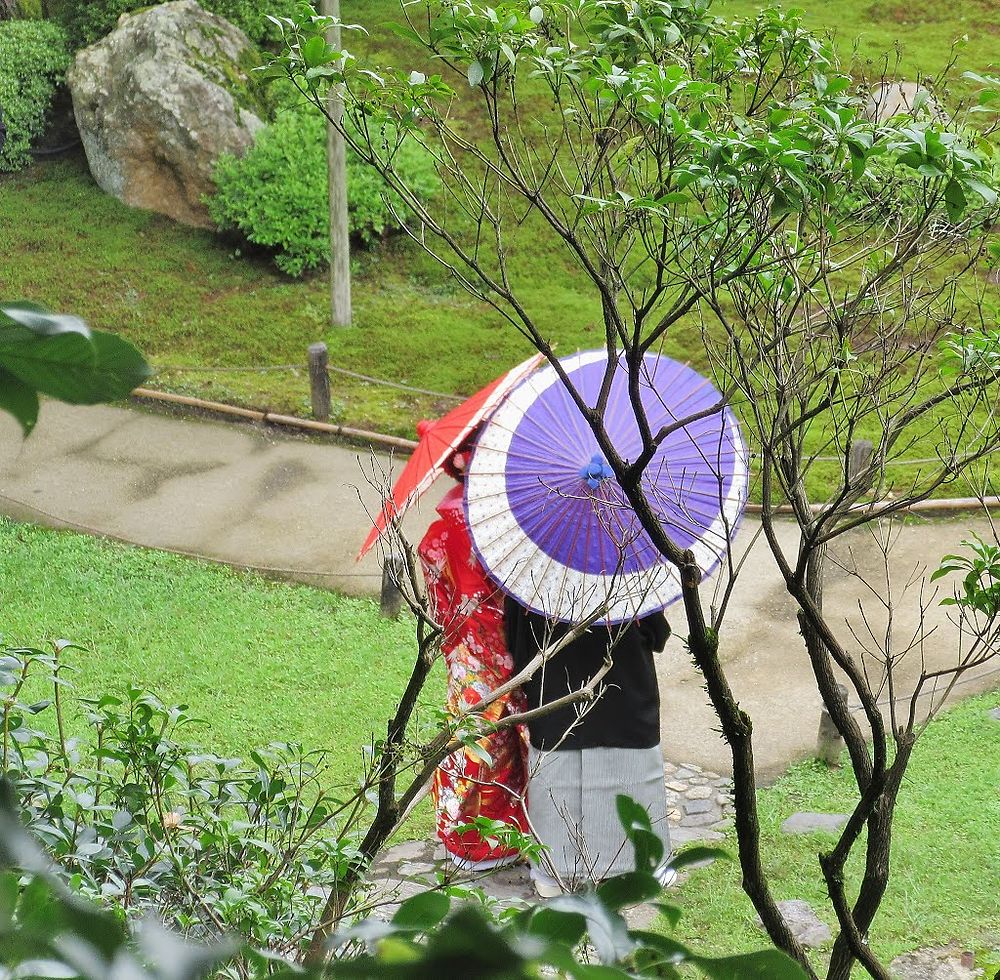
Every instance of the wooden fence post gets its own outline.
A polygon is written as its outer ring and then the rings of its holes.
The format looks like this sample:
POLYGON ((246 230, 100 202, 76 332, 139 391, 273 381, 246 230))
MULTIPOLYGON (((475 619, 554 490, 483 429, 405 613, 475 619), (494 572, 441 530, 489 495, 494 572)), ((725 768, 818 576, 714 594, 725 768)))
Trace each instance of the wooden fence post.
POLYGON ((873 445, 870 440, 860 439, 851 442, 848 466, 848 482, 851 482, 869 466, 873 451, 873 445))
POLYGON ((402 557, 391 555, 386 558, 383 566, 380 602, 380 612, 385 618, 397 619, 401 612, 403 596, 400 586, 404 572, 404 563, 402 557))
POLYGON ((318 342, 310 345, 308 349, 308 361, 311 389, 311 398, 312 414, 316 420, 324 422, 329 420, 331 408, 331 396, 328 369, 328 349, 326 343, 318 342))
MULTIPOLYGON (((824 762, 831 767, 839 767, 841 755, 845 747, 845 743, 836 726, 829 712, 828 706, 824 704, 821 714, 817 739, 817 746, 816 755, 819 760, 824 762)), ((837 688, 840 696, 846 702, 848 691, 844 685, 838 684, 837 688)))

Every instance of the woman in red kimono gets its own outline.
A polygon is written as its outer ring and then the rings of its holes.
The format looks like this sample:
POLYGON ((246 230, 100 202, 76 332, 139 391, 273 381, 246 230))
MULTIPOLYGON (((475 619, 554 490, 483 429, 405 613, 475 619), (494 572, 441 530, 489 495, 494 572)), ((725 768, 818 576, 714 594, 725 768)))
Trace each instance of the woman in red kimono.
MULTIPOLYGON (((503 594, 491 583, 473 552, 464 512, 461 482, 447 494, 437 508, 440 517, 429 528, 418 548, 427 587, 431 615, 442 629, 442 649, 448 672, 447 708, 453 716, 477 703, 513 675, 513 661, 506 647, 503 594)), ((438 835, 451 859, 465 870, 482 870, 517 861, 518 851, 495 840, 485 840, 475 829, 459 829, 481 816, 527 831, 524 800, 527 782, 527 749, 522 730, 515 726, 489 733, 476 741, 483 754, 463 748, 450 755, 436 770, 433 786, 438 835)), ((492 703, 480 716, 490 723, 523 710, 524 693, 519 689, 492 703)), ((460 449, 446 469, 461 481, 464 455, 460 449)))

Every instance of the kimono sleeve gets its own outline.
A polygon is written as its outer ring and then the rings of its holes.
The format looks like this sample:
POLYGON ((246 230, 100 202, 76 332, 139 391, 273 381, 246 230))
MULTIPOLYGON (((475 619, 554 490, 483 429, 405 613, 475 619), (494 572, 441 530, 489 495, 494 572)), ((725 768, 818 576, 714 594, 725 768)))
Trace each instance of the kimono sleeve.
POLYGON ((421 541, 418 550, 426 586, 430 613, 435 623, 442 628, 447 624, 455 600, 454 583, 449 573, 448 562, 448 531, 445 520, 438 520, 430 526, 421 541))

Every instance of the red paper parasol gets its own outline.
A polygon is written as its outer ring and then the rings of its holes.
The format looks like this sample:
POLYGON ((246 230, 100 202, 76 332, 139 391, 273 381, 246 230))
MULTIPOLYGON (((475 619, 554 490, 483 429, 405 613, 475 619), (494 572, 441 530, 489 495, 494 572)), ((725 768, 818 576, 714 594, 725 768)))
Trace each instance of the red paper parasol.
POLYGON ((544 358, 538 354, 499 377, 435 422, 418 424, 419 443, 394 485, 391 498, 386 501, 357 556, 358 561, 368 552, 386 528, 392 518, 402 515, 433 483, 444 470, 445 463, 490 412, 498 405, 505 395, 540 364, 544 358))

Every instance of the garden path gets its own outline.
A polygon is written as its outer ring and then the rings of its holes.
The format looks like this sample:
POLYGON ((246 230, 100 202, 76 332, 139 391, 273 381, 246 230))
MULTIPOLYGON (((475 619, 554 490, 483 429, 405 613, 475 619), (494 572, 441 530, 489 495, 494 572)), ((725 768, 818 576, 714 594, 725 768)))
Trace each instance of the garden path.
MULTIPOLYGON (((77 408, 46 402, 35 434, 23 442, 12 420, 0 418, 0 510, 14 517, 114 536, 146 546, 179 550, 238 564, 264 567, 284 576, 358 595, 377 594, 381 580, 376 555, 354 562, 379 495, 365 480, 363 465, 389 467, 388 457, 254 427, 160 415, 132 408, 77 408)), ((821 703, 804 657, 794 612, 762 541, 752 548, 728 612, 721 647, 735 694, 754 720, 756 757, 761 776, 773 776, 814 747, 821 703)), ((681 641, 674 636, 660 659, 664 744, 667 758, 676 763, 693 763, 715 772, 729 773, 728 751, 716 732, 717 723, 681 641)), ((936 565, 972 528, 988 533, 984 519, 966 515, 958 519, 916 520, 894 526, 898 535, 890 567, 902 587, 916 568, 936 565)), ((832 563, 827 574, 826 609, 835 618, 845 617, 863 631, 857 600, 872 597, 856 577, 832 563)), ((885 578, 882 555, 869 532, 847 533, 830 548, 839 563, 862 570, 874 585, 885 578)), ((954 656, 953 632, 935 601, 926 612, 927 624, 940 626, 923 651, 929 666, 947 664, 954 656)), ((431 517, 445 480, 404 523, 409 537, 417 540, 431 517)), ((917 625, 917 614, 899 608, 894 621, 895 636, 905 643, 917 625)), ((996 685, 999 675, 973 677, 958 692, 968 694, 996 685)), ((915 650, 899 668, 905 683, 919 671, 921 652, 915 650)), ((747 521, 738 539, 745 548, 753 538, 754 522, 747 521)), ((796 534, 790 524, 781 527, 782 539, 793 549, 796 534)), ((868 613, 877 630, 883 619, 874 608, 868 613)), ((910 593, 904 605, 915 606, 917 597, 910 593)))

